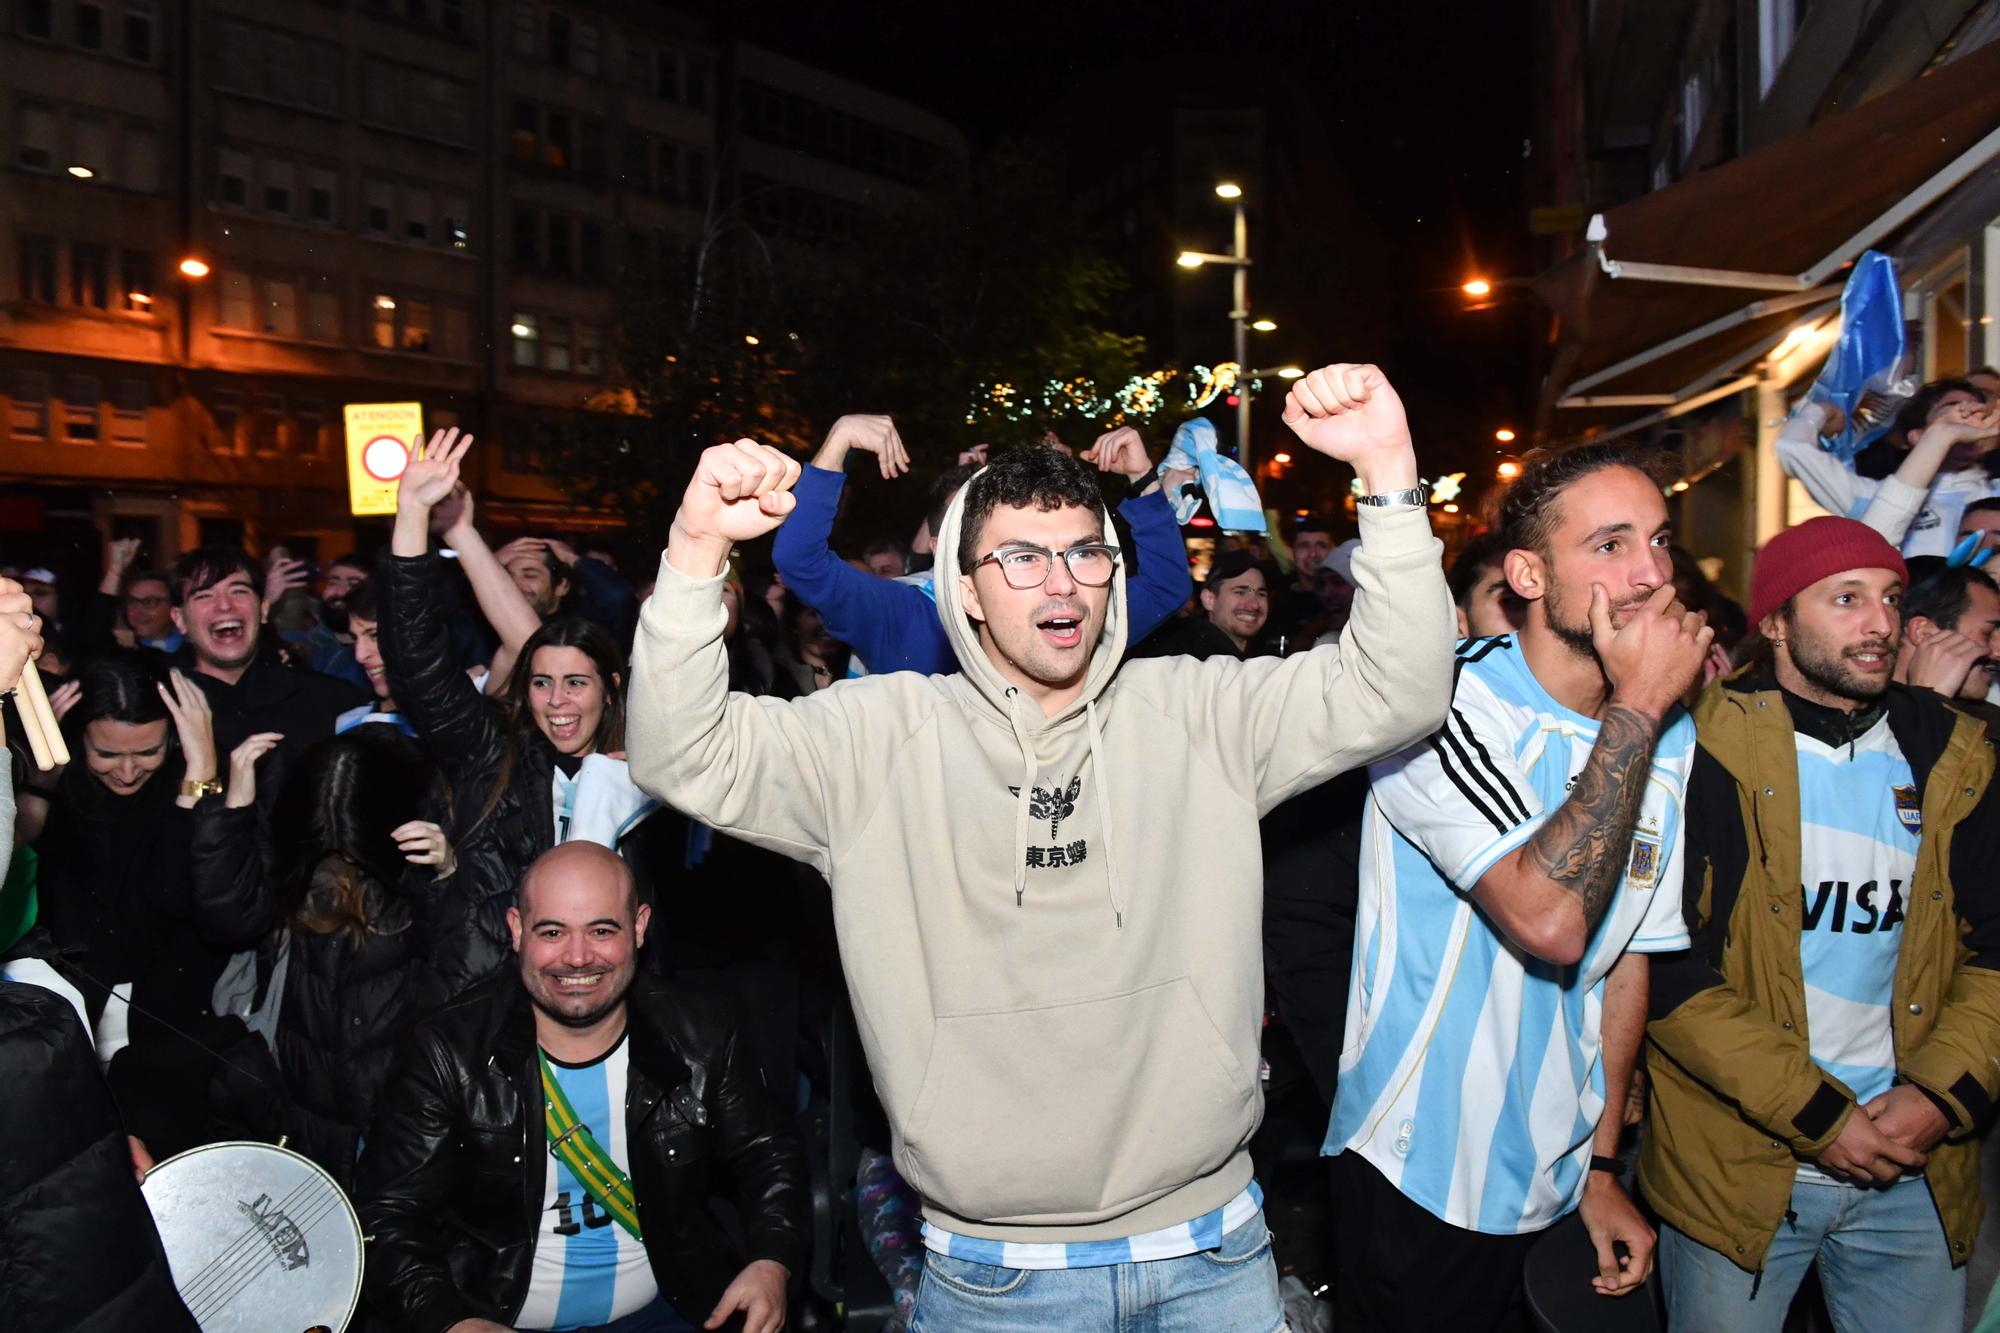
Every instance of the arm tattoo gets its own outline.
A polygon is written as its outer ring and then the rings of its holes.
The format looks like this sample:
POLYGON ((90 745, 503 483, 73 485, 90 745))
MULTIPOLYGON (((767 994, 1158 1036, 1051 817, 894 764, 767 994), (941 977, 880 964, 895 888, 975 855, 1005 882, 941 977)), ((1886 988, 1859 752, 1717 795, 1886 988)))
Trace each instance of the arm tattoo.
POLYGON ((1594 930, 1606 911, 1626 866, 1633 827, 1641 804, 1656 743, 1658 722, 1640 711, 1614 704, 1602 718, 1599 736, 1567 799, 1525 845, 1526 862, 1562 889, 1579 896, 1587 929, 1594 930))

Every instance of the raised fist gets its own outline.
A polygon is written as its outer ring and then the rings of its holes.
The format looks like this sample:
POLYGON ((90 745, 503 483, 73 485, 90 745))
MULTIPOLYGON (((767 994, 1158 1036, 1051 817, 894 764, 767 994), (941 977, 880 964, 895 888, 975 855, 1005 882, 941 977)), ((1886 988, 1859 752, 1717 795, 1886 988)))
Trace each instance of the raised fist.
POLYGON ((1411 438, 1402 402, 1382 371, 1372 364, 1339 363, 1313 371, 1294 383, 1285 400, 1284 420, 1302 442, 1315 451, 1351 464, 1367 457, 1411 448, 1411 438))
POLYGON ((703 542, 723 541, 733 544, 753 540, 777 529, 796 504, 792 490, 802 471, 800 463, 778 449, 746 439, 705 449, 698 461, 674 522, 685 536, 703 542))

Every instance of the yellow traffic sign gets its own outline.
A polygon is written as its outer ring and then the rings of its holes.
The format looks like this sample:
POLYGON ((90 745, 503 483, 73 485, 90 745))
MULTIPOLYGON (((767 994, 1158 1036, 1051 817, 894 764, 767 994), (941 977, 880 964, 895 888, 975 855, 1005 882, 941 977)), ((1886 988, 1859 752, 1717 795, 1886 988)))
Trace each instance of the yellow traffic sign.
POLYGON ((352 403, 344 405, 344 416, 351 513, 356 516, 378 516, 395 514, 398 482, 409 461, 413 443, 423 438, 422 404, 414 402, 395 403, 352 403))

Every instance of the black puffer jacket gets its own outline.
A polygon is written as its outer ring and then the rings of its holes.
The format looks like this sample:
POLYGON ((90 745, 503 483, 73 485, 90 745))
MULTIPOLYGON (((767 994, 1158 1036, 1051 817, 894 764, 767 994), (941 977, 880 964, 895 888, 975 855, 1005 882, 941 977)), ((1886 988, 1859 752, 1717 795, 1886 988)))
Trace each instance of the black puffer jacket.
POLYGON ((0 1172, 0 1329, 63 1330, 67 1333, 196 1333, 198 1327, 178 1298, 150 1212, 135 1182, 125 1132, 101 1075, 88 1037, 69 1002, 35 985, 0 983, 0 1172))
MULTIPOLYGON (((397 1047, 419 1014, 445 999, 429 963, 432 907, 420 871, 403 884, 379 887, 374 929, 358 947, 341 934, 289 928, 288 959, 276 1033, 275 1068, 268 1047, 255 1038, 232 1049, 218 1092, 219 1110, 236 1132, 269 1140, 288 1134, 292 1147, 323 1166, 346 1190, 352 1187, 356 1154, 397 1047)), ((217 945, 260 951, 260 979, 275 961, 279 910, 254 806, 231 810, 211 795, 195 811, 193 840, 195 925, 217 945)))
MULTIPOLYGON (((367 1300, 388 1323, 405 1333, 440 1333, 462 1319, 482 1317, 510 1324, 527 1296, 538 1217, 549 1168, 532 1006, 518 976, 496 977, 419 1025, 392 1072, 360 1166, 356 1207, 373 1241, 366 1273, 367 1300)), ((701 1323, 744 1263, 769 1258, 799 1274, 807 1254, 810 1205, 806 1158, 786 1116, 744 1059, 727 1011, 639 972, 627 993, 629 1066, 625 1108, 631 1177, 647 1253, 661 1293, 689 1322, 701 1323), (738 1253, 713 1222, 707 1205, 724 1178, 732 1185, 744 1245, 738 1253)))
POLYGON ((513 952, 505 918, 520 876, 537 857, 555 845, 553 793, 554 750, 533 728, 509 750, 508 730, 499 710, 450 659, 445 613, 436 589, 446 575, 436 554, 405 558, 384 553, 378 565, 381 610, 379 641, 393 696, 450 783, 453 839, 459 869, 445 888, 461 897, 467 909, 448 933, 433 941, 433 956, 446 987, 453 994, 499 970, 513 952), (505 783, 495 802, 494 783, 505 783))

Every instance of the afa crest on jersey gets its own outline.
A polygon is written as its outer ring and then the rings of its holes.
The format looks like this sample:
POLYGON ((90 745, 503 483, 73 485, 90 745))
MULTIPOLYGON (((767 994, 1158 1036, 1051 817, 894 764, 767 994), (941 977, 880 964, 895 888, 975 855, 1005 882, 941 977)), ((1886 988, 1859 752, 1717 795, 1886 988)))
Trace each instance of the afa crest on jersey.
POLYGON ((1922 818, 1918 790, 1914 785, 1892 786, 1892 791, 1897 817, 1904 827, 1913 834, 1921 836, 1922 818))

